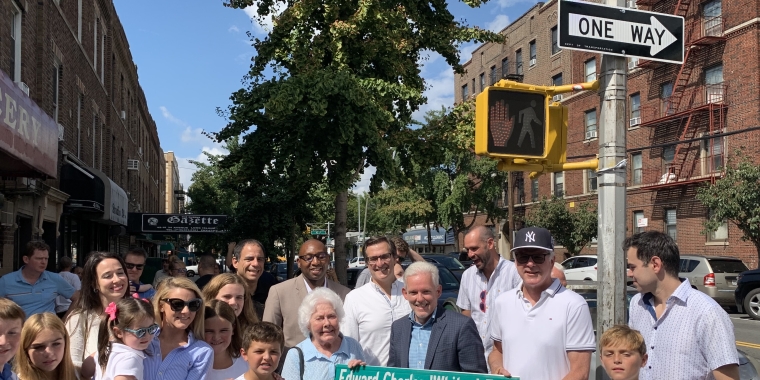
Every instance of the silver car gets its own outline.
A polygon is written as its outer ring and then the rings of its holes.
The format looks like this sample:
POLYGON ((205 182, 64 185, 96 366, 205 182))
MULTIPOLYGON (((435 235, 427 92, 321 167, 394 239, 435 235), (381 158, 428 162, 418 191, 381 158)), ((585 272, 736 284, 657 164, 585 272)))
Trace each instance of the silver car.
POLYGON ((680 262, 679 277, 688 279, 691 285, 709 296, 722 306, 732 309, 736 308, 734 292, 737 286, 737 278, 740 273, 748 270, 747 266, 738 258, 715 256, 685 255, 680 255, 680 262))

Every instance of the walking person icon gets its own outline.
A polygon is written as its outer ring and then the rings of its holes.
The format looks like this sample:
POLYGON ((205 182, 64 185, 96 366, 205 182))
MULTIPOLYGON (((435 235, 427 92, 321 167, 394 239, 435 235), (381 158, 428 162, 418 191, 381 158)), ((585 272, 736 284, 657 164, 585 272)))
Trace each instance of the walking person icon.
POLYGON ((536 122, 540 126, 542 125, 542 121, 538 118, 534 109, 536 106, 535 100, 531 100, 530 107, 524 109, 518 112, 518 120, 521 124, 521 128, 519 138, 517 144, 518 147, 522 147, 522 144, 526 134, 530 137, 531 148, 535 148, 535 140, 533 127, 531 122, 536 122))

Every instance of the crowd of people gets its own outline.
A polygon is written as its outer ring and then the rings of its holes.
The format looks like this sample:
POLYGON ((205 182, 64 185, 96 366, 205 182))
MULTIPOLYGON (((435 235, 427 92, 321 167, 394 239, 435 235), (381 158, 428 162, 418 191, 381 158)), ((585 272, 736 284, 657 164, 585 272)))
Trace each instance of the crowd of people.
MULTIPOLYGON (((589 309, 584 298, 565 287, 562 271, 556 267, 552 234, 544 228, 529 227, 518 231, 511 252, 515 262, 504 259, 496 250, 493 230, 479 226, 465 233, 464 246, 473 265, 463 273, 455 311, 438 305, 442 290, 437 267, 425 261, 400 238, 372 237, 364 242, 367 281, 351 290, 328 277, 330 257, 323 242, 308 239, 299 248, 297 262, 301 275, 279 283, 264 268, 266 257, 263 245, 255 239, 242 240, 231 249, 230 273, 221 273, 213 255, 200 256, 197 281, 189 280, 184 262, 173 258, 166 261, 152 285, 140 283, 148 255, 142 248, 132 248, 123 256, 108 252, 91 252, 82 268, 81 278, 73 273, 71 259, 59 260, 60 274, 46 271, 50 247, 37 240, 27 244, 21 269, 0 278, 0 379, 105 379, 133 380, 142 379, 276 380, 333 379, 337 363, 353 368, 367 365, 516 376, 528 380, 587 380, 596 340, 589 309), (414 262, 405 269, 399 264, 408 258, 414 262)), ((600 340, 600 361, 611 379, 740 379, 731 320, 714 301, 678 277, 679 249, 669 235, 648 231, 629 237, 621 248, 627 257, 628 277, 640 293, 631 300, 629 325, 607 328, 600 340)))

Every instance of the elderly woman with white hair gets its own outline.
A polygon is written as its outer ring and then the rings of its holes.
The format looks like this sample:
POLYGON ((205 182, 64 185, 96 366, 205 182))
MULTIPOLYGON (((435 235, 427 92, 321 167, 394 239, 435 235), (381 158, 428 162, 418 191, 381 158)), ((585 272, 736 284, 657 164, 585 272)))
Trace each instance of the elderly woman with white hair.
POLYGON ((340 333, 340 322, 344 316, 343 304, 339 296, 329 288, 320 287, 311 291, 303 300, 298 310, 298 323, 302 332, 307 338, 288 351, 282 370, 282 377, 287 380, 312 379, 318 380, 334 378, 336 364, 346 364, 351 368, 360 365, 365 365, 362 348, 356 340, 350 337, 344 336, 340 333))

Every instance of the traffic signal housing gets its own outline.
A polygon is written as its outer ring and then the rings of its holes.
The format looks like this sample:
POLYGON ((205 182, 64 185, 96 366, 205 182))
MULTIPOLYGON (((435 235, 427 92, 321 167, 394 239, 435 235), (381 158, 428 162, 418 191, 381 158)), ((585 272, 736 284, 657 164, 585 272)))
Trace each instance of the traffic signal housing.
POLYGON ((307 225, 306 228, 306 233, 309 235, 311 235, 311 227, 307 225))

